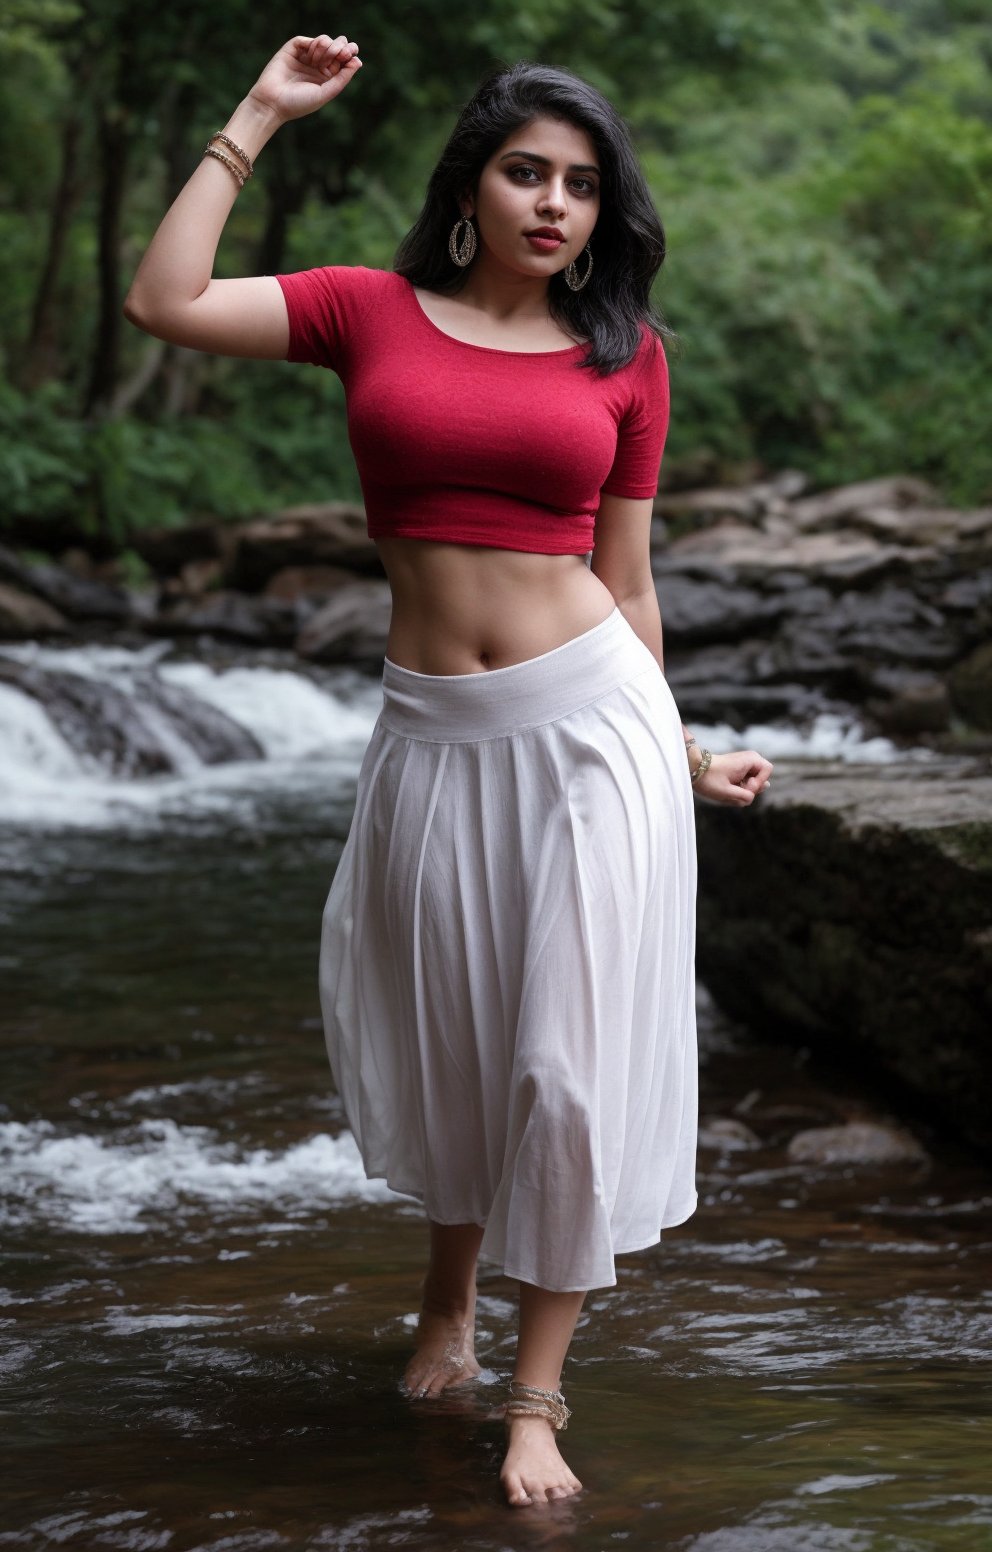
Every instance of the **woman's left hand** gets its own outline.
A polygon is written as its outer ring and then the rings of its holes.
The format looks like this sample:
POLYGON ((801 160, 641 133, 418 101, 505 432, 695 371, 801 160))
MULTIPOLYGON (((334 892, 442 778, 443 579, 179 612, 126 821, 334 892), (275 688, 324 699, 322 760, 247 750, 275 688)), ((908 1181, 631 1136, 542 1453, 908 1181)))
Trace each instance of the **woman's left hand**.
POLYGON ((754 799, 770 782, 772 763, 751 749, 713 755, 708 771, 691 784, 695 793, 711 801, 741 806, 750 805, 754 799))

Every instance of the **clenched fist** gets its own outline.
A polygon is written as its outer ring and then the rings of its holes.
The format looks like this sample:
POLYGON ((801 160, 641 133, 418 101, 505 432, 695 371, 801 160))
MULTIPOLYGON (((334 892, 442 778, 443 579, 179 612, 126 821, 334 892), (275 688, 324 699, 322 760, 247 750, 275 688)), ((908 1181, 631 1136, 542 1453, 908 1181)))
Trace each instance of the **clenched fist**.
POLYGON ((342 35, 335 38, 323 34, 316 37, 297 36, 285 43, 268 63, 249 94, 250 98, 283 121, 297 119, 316 111, 341 93, 361 68, 362 62, 358 55, 358 45, 342 35))

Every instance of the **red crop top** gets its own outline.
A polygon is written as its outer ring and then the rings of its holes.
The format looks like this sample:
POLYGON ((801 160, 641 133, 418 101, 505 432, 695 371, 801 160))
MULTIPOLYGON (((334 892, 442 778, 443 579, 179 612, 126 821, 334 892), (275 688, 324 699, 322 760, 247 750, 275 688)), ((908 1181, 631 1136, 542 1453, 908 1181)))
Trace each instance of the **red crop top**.
POLYGON ((394 535, 552 554, 585 554, 592 550, 600 492, 637 499, 655 496, 669 416, 668 371, 661 340, 644 325, 637 353, 628 365, 607 376, 577 365, 588 346, 527 353, 474 345, 447 335, 427 317, 409 280, 391 271, 355 266, 328 266, 276 276, 285 297, 291 327, 287 360, 332 368, 344 383, 349 434, 364 497, 369 535, 374 539, 394 535))

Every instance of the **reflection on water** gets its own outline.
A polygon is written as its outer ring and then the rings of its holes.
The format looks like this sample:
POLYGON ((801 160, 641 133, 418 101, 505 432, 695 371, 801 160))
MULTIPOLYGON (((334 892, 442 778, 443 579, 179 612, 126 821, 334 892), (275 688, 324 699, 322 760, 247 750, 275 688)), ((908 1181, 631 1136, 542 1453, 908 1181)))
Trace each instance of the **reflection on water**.
POLYGON ((177 835, 7 835, 8 874, 0 887, 5 992, 0 1020, 0 1144, 4 1155, 0 1339, 6 1453, 0 1547, 294 1549, 676 1549, 680 1552, 979 1552, 992 1546, 988 1387, 992 1346, 992 1182, 966 1159, 866 1171, 791 1164, 784 1150, 795 1130, 847 1116, 857 1090, 784 1052, 751 1045, 721 1023, 700 987, 704 1115, 728 1116, 742 1100, 759 1145, 700 1152, 700 1211, 650 1250, 620 1259, 618 1287, 589 1293, 562 1378, 573 1416, 560 1444, 586 1489, 576 1500, 517 1511, 506 1507, 497 1481, 503 1435, 498 1410, 513 1357, 516 1284, 488 1271, 480 1279, 478 1350, 484 1373, 468 1393, 424 1403, 399 1396, 427 1240, 420 1207, 365 1178, 329 1082, 315 984, 320 909, 348 822, 346 799, 275 800, 253 829, 177 835))

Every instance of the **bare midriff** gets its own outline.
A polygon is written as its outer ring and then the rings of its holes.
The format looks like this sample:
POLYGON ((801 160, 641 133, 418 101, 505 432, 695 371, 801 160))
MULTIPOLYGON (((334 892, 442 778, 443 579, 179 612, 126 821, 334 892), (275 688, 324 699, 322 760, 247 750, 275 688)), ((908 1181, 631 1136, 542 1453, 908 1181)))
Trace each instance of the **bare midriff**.
POLYGON ((616 606, 612 593, 589 569, 581 555, 549 555, 480 546, 394 537, 376 541, 392 591, 392 613, 385 655, 397 665, 424 674, 451 675, 484 672, 519 663, 551 650, 603 622, 616 606))

